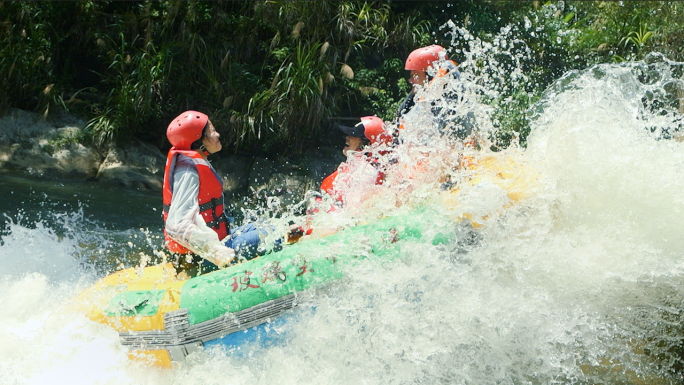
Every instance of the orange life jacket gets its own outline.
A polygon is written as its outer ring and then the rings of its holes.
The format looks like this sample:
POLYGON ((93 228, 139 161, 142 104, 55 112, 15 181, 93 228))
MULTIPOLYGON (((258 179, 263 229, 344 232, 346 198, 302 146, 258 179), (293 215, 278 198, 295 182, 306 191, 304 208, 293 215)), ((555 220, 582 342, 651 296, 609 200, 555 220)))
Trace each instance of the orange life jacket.
MULTIPOLYGON (((173 174, 178 153, 189 157, 193 160, 199 176, 199 186, 198 201, 200 213, 208 227, 212 228, 218 235, 219 239, 223 239, 230 234, 228 219, 224 211, 223 185, 221 180, 205 159, 196 151, 192 150, 179 150, 174 147, 172 147, 168 154, 165 171, 163 186, 163 218, 165 223, 168 217, 169 208, 172 200, 173 193, 171 183, 171 178, 173 174)), ((182 254, 190 253, 190 250, 178 243, 169 237, 164 229, 165 239, 165 245, 169 251, 182 254)))
MULTIPOLYGON (((335 197, 334 192, 333 183, 337 176, 339 171, 337 170, 336 170, 322 181, 320 188, 322 190, 331 196, 335 197)), ((342 200, 341 197, 336 197, 337 200, 342 200)))
MULTIPOLYGON (((342 194, 334 189, 334 180, 338 177, 340 170, 344 173, 347 172, 348 167, 340 165, 342 166, 337 170, 324 179, 321 184, 320 189, 327 193, 336 200, 340 202, 344 202, 344 198, 342 194)), ((382 185, 385 179, 385 175, 382 171, 378 171, 378 175, 375 182, 376 185, 382 185)), ((375 160, 371 157, 367 156, 369 163, 373 164, 375 160)))

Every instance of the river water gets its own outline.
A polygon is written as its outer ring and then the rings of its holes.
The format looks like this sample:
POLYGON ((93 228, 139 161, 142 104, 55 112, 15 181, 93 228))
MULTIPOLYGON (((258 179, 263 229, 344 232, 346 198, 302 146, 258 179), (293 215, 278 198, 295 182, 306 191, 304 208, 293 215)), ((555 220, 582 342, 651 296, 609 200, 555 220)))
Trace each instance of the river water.
MULTIPOLYGON (((308 300, 317 310, 294 312, 284 328, 288 336, 279 346, 247 346, 237 350, 209 349, 195 353, 173 370, 151 368, 128 360, 115 331, 68 310, 65 303, 116 267, 152 263, 161 243, 160 196, 105 188, 87 183, 49 182, 8 175, 0 176, 4 225, 0 250, 0 378, 1 384, 205 384, 387 384, 424 383, 489 384, 664 384, 684 382, 684 329, 681 325, 684 303, 684 143, 671 139, 679 121, 677 98, 683 65, 653 56, 648 62, 603 65, 559 78, 531 112, 532 130, 526 150, 511 148, 499 154, 526 165, 535 176, 527 197, 514 205, 502 205, 495 189, 473 189, 459 205, 462 212, 484 211, 476 242, 444 244, 409 242, 402 246, 403 257, 395 263, 354 266, 342 281, 314 291, 308 300)), ((428 184, 425 189, 416 189, 401 210, 410 210, 437 198, 440 186, 428 184)), ((477 104, 477 96, 471 97, 481 133, 494 129, 487 119, 492 110, 477 104)), ((465 62, 460 84, 480 86, 465 62)), ((397 206, 379 200, 367 210, 397 206)))

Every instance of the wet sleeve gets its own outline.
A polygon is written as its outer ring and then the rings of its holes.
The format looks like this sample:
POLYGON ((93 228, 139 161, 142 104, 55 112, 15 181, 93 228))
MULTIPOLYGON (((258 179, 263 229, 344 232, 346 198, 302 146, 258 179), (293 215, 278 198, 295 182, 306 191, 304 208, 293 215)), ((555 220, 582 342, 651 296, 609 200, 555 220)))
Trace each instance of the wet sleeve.
POLYGON ((414 105, 415 103, 414 96, 416 95, 412 92, 411 91, 403 101, 399 107, 396 114, 396 118, 399 118, 410 111, 414 105))
POLYGON ((224 253, 227 248, 219 239, 217 233, 207 226, 199 211, 198 195, 199 191, 199 176, 194 168, 178 165, 174 173, 174 191, 165 227, 167 235, 175 241, 202 257, 211 260, 224 253))

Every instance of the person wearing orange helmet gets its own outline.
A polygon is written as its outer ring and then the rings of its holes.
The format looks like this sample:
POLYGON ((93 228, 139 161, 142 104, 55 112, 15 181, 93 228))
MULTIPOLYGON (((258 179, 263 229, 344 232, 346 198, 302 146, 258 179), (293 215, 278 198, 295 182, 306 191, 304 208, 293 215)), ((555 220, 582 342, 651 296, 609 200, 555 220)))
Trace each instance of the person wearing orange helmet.
POLYGON ((346 135, 346 140, 343 154, 347 156, 347 161, 342 163, 335 172, 324 179, 321 185, 321 190, 332 196, 337 200, 342 202, 346 200, 343 190, 350 188, 349 184, 353 178, 361 178, 362 174, 373 175, 375 185, 381 185, 385 177, 377 157, 385 154, 387 150, 379 150, 374 154, 370 147, 392 146, 394 139, 384 128, 384 122, 376 116, 367 116, 361 118, 359 123, 352 127, 340 125, 339 129, 346 135), (360 165, 368 164, 374 167, 372 169, 354 164, 358 160, 364 161, 360 165), (364 169, 366 173, 360 173, 360 167, 364 169), (345 186, 339 183, 346 180, 345 186), (341 173, 343 177, 338 180, 341 173))
POLYGON ((430 128, 438 130, 434 132, 425 131, 422 135, 414 133, 415 138, 419 143, 428 142, 436 135, 448 134, 463 140, 473 132, 475 117, 472 111, 466 111, 462 108, 463 100, 459 95, 463 90, 460 84, 458 93, 455 90, 454 79, 458 80, 461 76, 454 61, 450 60, 445 49, 439 45, 432 45, 414 50, 407 58, 405 64, 405 69, 410 71, 409 81, 413 86, 411 91, 400 105, 396 115, 399 121, 399 128, 403 129, 411 119, 411 113, 418 102, 421 106, 421 111, 412 115, 421 115, 416 121, 421 127, 426 128, 426 122, 425 118, 431 116, 435 118, 435 126, 430 128), (459 108, 454 105, 443 108, 447 104, 459 104, 459 108))
POLYGON ((174 119, 167 128, 167 136, 172 146, 169 151, 165 168, 163 188, 163 210, 165 246, 175 257, 174 264, 179 272, 184 271, 191 273, 214 270, 228 265, 235 261, 236 256, 249 259, 255 256, 260 240, 260 231, 252 224, 245 225, 231 232, 224 201, 222 181, 206 157, 221 150, 220 136, 206 114, 195 111, 186 111, 174 119))
MULTIPOLYGON (((352 127, 341 125, 337 127, 346 135, 345 146, 342 151, 347 158, 346 162, 341 163, 335 171, 324 179, 319 187, 321 191, 331 196, 335 202, 332 206, 322 209, 328 212, 335 211, 345 206, 356 205, 363 199, 363 195, 370 186, 381 185, 385 177, 382 166, 379 161, 379 157, 386 156, 390 149, 394 144, 394 138, 384 128, 384 122, 376 116, 361 117, 359 123, 352 127)), ((311 227, 312 215, 321 209, 320 205, 323 201, 322 196, 317 196, 314 205, 307 210, 307 223, 303 226, 293 225, 287 239, 288 243, 298 242, 303 235, 311 235, 313 231, 311 227)), ((329 235, 337 231, 337 229, 320 229, 316 232, 321 236, 329 235)))
POLYGON ((461 77, 456 68, 456 63, 448 59, 448 55, 445 49, 439 45, 432 45, 425 47, 419 48, 411 52, 407 58, 405 64, 405 69, 410 71, 409 81, 412 85, 412 89, 400 106, 397 112, 398 117, 405 114, 411 110, 415 104, 415 96, 420 87, 429 87, 436 78, 442 77, 448 74, 457 78, 461 77))

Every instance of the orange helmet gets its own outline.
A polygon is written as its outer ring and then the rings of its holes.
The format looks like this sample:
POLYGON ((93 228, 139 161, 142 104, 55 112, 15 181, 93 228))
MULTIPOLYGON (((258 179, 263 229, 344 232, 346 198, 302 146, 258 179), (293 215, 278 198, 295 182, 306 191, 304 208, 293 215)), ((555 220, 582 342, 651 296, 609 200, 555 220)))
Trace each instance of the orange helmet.
POLYGON ((433 62, 440 59, 439 54, 444 51, 444 60, 448 59, 444 48, 439 45, 433 45, 424 47, 414 50, 408 57, 405 63, 405 70, 413 70, 426 71, 431 66, 433 62))
POLYGON ((375 116, 368 116, 360 118, 361 121, 353 127, 351 127, 340 125, 339 128, 345 135, 361 138, 367 138, 371 144, 379 143, 380 144, 389 144, 393 139, 391 135, 383 129, 384 122, 379 118, 375 116))
POLYGON ((388 144, 392 142, 392 137, 383 127, 384 123, 381 119, 375 116, 367 116, 361 118, 361 122, 365 128, 365 137, 369 139, 372 144, 378 143, 379 144, 388 144))
POLYGON ((170 123, 167 129, 167 137, 170 143, 175 147, 182 150, 186 149, 190 149, 191 144, 201 138, 203 130, 208 121, 208 116, 200 112, 190 110, 181 114, 170 123))

